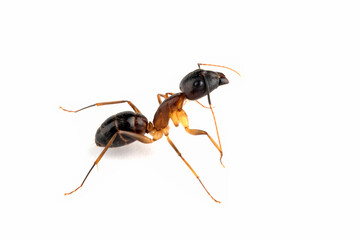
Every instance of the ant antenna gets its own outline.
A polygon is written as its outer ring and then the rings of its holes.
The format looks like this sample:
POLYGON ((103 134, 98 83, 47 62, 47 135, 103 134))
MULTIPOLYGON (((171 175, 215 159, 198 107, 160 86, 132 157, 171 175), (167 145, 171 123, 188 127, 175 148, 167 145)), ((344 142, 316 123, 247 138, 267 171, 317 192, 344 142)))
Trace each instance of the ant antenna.
POLYGON ((211 64, 198 63, 199 70, 201 65, 205 66, 209 66, 220 67, 225 68, 231 70, 237 74, 241 77, 240 73, 239 73, 235 70, 231 68, 224 66, 219 65, 211 64))
MULTIPOLYGON (((209 86, 208 85, 206 80, 205 82, 209 106, 213 116, 214 121, 217 134, 217 136, 219 144, 220 149, 222 149, 219 133, 215 116, 212 106, 210 96, 209 86)), ((234 72, 240 76, 241 77, 240 73, 239 73, 235 70, 231 68, 224 66, 219 65, 211 64, 198 63, 199 70, 201 65, 205 66, 209 66, 220 67, 228 69, 234 72)), ((223 167, 225 167, 222 162, 222 150, 221 151, 220 163, 221 163, 223 167)))

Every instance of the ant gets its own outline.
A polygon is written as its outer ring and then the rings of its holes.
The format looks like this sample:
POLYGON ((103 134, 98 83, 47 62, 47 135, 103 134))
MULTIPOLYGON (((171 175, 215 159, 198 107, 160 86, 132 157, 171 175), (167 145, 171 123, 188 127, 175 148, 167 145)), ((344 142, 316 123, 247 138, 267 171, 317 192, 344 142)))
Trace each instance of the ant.
POLYGON ((201 69, 200 65, 220 67, 231 70, 240 75, 237 71, 227 67, 218 65, 198 63, 198 68, 184 77, 180 83, 180 88, 181 92, 175 93, 157 94, 157 98, 160 105, 157 110, 154 116, 153 122, 148 122, 148 120, 132 102, 126 100, 96 103, 75 111, 67 110, 61 107, 62 110, 75 113, 94 106, 101 106, 114 104, 127 103, 134 111, 126 111, 115 114, 104 121, 98 129, 95 136, 95 142, 98 147, 105 147, 92 166, 79 187, 64 195, 69 195, 81 188, 92 170, 99 162, 109 148, 116 147, 120 147, 131 143, 137 141, 147 144, 155 142, 165 135, 168 142, 196 177, 207 193, 214 201, 220 203, 220 201, 216 200, 208 191, 194 170, 184 158, 173 142, 169 137, 169 123, 170 119, 177 128, 180 124, 184 127, 186 132, 192 135, 206 135, 220 153, 220 163, 224 166, 221 161, 223 154, 219 135, 215 117, 211 103, 210 97, 210 93, 219 86, 230 83, 223 73, 205 70, 201 69), (201 106, 211 109, 215 125, 219 144, 217 144, 211 136, 206 131, 195 129, 190 129, 187 115, 183 108, 185 100, 196 100, 201 106), (204 106, 197 100, 205 96, 207 95, 209 107, 204 106), (145 134, 150 134, 152 138, 145 136, 145 134), (163 102, 161 98, 165 98, 163 102))

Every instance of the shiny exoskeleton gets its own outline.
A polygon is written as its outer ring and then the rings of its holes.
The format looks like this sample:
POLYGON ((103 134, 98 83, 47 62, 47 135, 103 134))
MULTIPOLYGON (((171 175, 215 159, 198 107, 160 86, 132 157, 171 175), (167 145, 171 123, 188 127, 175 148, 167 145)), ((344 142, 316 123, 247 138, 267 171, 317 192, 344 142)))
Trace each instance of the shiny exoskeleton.
MULTIPOLYGON (((104 121, 98 129, 95 136, 95 142, 97 146, 101 147, 105 147, 114 135, 120 130, 132 132, 143 135, 145 134, 148 122, 146 117, 140 113, 137 113, 129 111, 124 111, 110 117, 104 121)), ((123 136, 117 135, 113 141, 113 143, 109 146, 110 148, 114 147, 118 147, 127 145, 137 140, 128 136, 123 136)))
MULTIPOLYGON (((210 197, 217 202, 221 203, 213 198, 201 181, 198 175, 183 157, 175 145, 169 137, 169 123, 170 118, 176 127, 181 124, 188 133, 192 135, 206 135, 220 153, 220 163, 223 154, 215 118, 211 105, 210 97, 210 93, 219 86, 230 83, 223 73, 200 69, 200 65, 205 65, 223 67, 222 66, 207 64, 198 64, 199 68, 185 76, 180 83, 180 88, 181 92, 175 93, 158 94, 157 98, 160 105, 155 114, 152 122, 148 122, 148 120, 132 102, 125 100, 110 102, 97 103, 83 108, 76 111, 70 111, 62 108, 64 111, 77 112, 93 106, 99 106, 122 103, 127 103, 135 112, 127 111, 121 112, 106 119, 98 129, 96 133, 95 140, 97 146, 104 147, 104 149, 96 160, 79 187, 65 195, 71 194, 81 188, 94 166, 98 164, 108 148, 124 146, 138 140, 143 143, 151 143, 158 140, 164 136, 172 147, 197 178, 210 197), (196 100, 208 95, 208 102, 214 118, 219 144, 205 131, 197 129, 190 129, 187 115, 183 108, 185 100, 196 100), (150 133, 151 137, 145 136, 150 133), (165 99, 163 102, 161 98, 165 99)), ((234 69, 227 68, 236 72, 234 69)))

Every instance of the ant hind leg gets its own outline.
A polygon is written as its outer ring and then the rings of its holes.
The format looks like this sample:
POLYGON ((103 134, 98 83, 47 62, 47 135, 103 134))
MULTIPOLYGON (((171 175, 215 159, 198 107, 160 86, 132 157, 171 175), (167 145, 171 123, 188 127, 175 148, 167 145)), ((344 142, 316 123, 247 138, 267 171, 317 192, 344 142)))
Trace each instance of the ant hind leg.
POLYGON ((130 101, 124 100, 119 101, 103 102, 93 104, 82 108, 74 111, 73 110, 69 110, 65 109, 60 106, 60 109, 64 110, 64 111, 77 113, 78 112, 86 109, 91 107, 98 106, 110 105, 113 104, 128 103, 133 110, 137 113, 141 113, 139 109, 130 101))
POLYGON ((135 133, 126 131, 122 131, 120 130, 116 133, 115 133, 106 145, 105 147, 92 166, 88 172, 80 186, 78 187, 74 190, 68 193, 65 193, 65 195, 69 195, 75 192, 82 187, 90 173, 93 169, 99 162, 102 158, 108 149, 114 141, 117 135, 122 136, 126 136, 131 137, 143 143, 151 143, 159 139, 152 139, 140 134, 135 133))
POLYGON ((89 175, 95 166, 96 165, 97 165, 108 149, 113 142, 116 137, 118 134, 119 133, 115 133, 105 147, 92 166, 85 177, 83 181, 80 185, 79 187, 78 187, 74 190, 68 193, 63 194, 65 195, 69 195, 75 192, 82 187, 86 180, 89 175))

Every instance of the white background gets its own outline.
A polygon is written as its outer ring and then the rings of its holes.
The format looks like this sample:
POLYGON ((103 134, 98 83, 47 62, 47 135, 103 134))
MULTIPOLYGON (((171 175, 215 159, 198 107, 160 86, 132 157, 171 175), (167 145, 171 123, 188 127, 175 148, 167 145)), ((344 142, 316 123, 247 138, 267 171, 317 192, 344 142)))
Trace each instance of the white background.
MULTIPOLYGON (((111 1, 1 1, 0 6, 1 151, 0 239, 360 239, 360 174, 359 53, 359 9, 353 1, 111 1), (180 127, 171 126, 171 138, 221 205, 212 201, 192 174, 164 139, 150 145, 135 143, 124 148, 109 150, 82 189, 67 198, 62 195, 78 186, 101 150, 94 143, 95 130, 109 115, 131 109, 125 105, 98 107, 75 114, 59 111, 59 105, 73 110, 99 101, 132 100, 151 122, 158 105, 156 93, 177 92, 180 80, 189 72, 195 70, 198 62, 212 63, 232 67, 242 74, 241 78, 229 70, 210 68, 226 74, 231 84, 220 87, 211 94, 223 146, 225 170, 218 162, 219 154, 206 137, 189 135, 180 127)), ((191 127, 207 130, 212 136, 216 136, 210 111, 190 102, 185 105, 191 127)))

